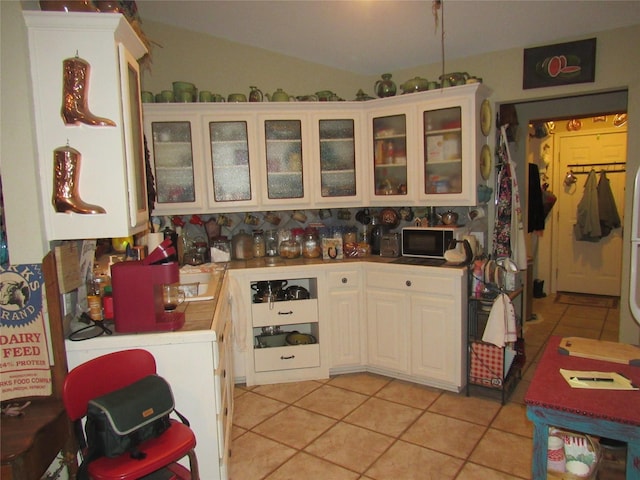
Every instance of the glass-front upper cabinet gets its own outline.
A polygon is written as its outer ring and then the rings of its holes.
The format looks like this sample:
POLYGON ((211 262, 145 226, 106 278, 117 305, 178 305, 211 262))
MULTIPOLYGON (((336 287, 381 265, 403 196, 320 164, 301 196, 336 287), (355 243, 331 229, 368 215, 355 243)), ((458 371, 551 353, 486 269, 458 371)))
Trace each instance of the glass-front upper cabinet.
POLYGON ((185 206, 195 207, 202 204, 202 199, 197 198, 196 181, 196 172, 194 160, 194 127, 190 121, 177 121, 151 121, 152 139, 152 154, 157 197, 156 208, 165 213, 169 213, 173 208, 177 212, 183 211, 185 206))
POLYGON ((303 128, 303 117, 297 118, 293 115, 274 119, 275 115, 264 119, 259 122, 262 127, 261 139, 264 156, 262 183, 262 205, 282 205, 292 203, 297 205, 308 202, 309 192, 307 177, 308 172, 305 171, 306 153, 303 128))
POLYGON ((233 118, 219 115, 205 118, 208 133, 208 137, 210 161, 207 166, 209 205, 213 208, 221 208, 225 211, 239 210, 248 206, 256 206, 258 202, 258 195, 255 180, 256 172, 253 166, 253 159, 254 149, 252 139, 254 138, 255 122, 248 118, 233 118))
POLYGON ((461 206, 477 205, 477 185, 488 179, 479 176, 480 155, 487 138, 487 121, 491 122, 491 113, 481 111, 480 105, 489 92, 481 83, 452 89, 450 94, 433 101, 417 103, 420 137, 419 170, 416 175, 420 183, 418 189, 418 200, 428 205, 461 206))
POLYGON ((360 118, 352 113, 344 114, 336 112, 327 113, 314 116, 313 127, 314 140, 313 144, 317 162, 314 166, 313 189, 314 204, 343 204, 348 205, 355 201, 362 199, 362 191, 360 166, 362 165, 357 159, 361 158, 360 138, 360 118))
POLYGON ((370 161, 371 171, 373 172, 370 199, 373 204, 379 204, 383 203, 391 205, 405 202, 410 191, 410 177, 407 159, 408 155, 407 129, 410 120, 408 111, 401 113, 395 113, 370 116, 373 135, 372 136, 373 141, 370 161))
POLYGON ((424 129, 424 158, 425 194, 459 194, 462 190, 462 144, 461 107, 455 107, 432 110, 422 112, 424 129))
POLYGON ((187 112, 177 111, 174 104, 145 104, 143 117, 145 134, 150 156, 156 191, 156 200, 152 215, 170 215, 202 212, 206 204, 206 191, 202 187, 203 170, 202 161, 202 136, 199 118, 187 112))

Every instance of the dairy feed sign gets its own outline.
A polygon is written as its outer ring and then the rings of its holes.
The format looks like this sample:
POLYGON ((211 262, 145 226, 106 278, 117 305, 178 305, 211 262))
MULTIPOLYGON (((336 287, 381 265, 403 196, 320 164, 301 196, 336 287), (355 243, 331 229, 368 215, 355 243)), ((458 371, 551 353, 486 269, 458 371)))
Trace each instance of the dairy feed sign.
POLYGON ((23 397, 52 395, 51 376, 44 315, 44 284, 41 264, 24 264, 22 265, 10 265, 6 268, 0 268, 0 380, 1 389, 0 401, 23 397))

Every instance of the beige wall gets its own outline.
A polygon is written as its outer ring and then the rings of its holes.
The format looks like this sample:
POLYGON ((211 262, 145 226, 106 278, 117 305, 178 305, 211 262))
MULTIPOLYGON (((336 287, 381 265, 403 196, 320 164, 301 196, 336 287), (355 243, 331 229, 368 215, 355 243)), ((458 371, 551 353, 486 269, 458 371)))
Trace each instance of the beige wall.
MULTIPOLYGON (((325 89, 333 90, 345 99, 352 99, 359 88, 372 95, 376 75, 368 78, 212 38, 145 21, 145 32, 151 41, 162 46, 154 48, 152 70, 143 74, 143 87, 153 91, 168 88, 174 80, 192 81, 201 89, 209 89, 226 94, 238 91, 248 94, 249 86, 254 85, 269 93, 280 87, 291 94, 302 95, 325 89)), ((4 186, 10 255, 13 263, 39 262, 45 252, 36 183, 33 178, 35 170, 35 146, 27 83, 28 77, 27 40, 19 1, 0 1, 2 41, 1 87, 2 111, 2 143, 0 165, 4 186)), ((635 47, 640 44, 640 24, 633 27, 598 33, 596 75, 594 83, 522 91, 522 49, 513 49, 463 59, 446 61, 446 71, 466 71, 481 78, 493 90, 492 101, 496 104, 628 88, 629 136, 628 152, 640 152, 640 55, 635 47)), ((625 293, 621 303, 621 340, 640 344, 640 330, 631 318, 625 293)), ((433 79, 441 73, 441 65, 426 66, 391 73, 398 84, 417 75, 433 79)), ((629 244, 623 250, 624 265, 623 278, 629 279, 629 244)), ((631 155, 628 160, 629 172, 635 171, 640 164, 640 155, 631 155)), ((631 205, 632 175, 627 176, 626 205, 631 205)), ((630 214, 624 218, 625 231, 630 231, 630 214)), ((629 288, 627 279, 622 290, 629 288)))
POLYGON ((226 96, 231 93, 243 93, 248 96, 251 86, 257 86, 263 93, 273 93, 279 87, 291 95, 308 95, 323 90, 332 90, 344 99, 354 100, 359 87, 373 95, 373 80, 344 71, 300 60, 294 58, 204 35, 152 22, 144 22, 144 32, 152 43, 151 65, 143 70, 142 88, 156 93, 164 89, 171 89, 173 81, 185 81, 194 83, 199 90, 208 90, 226 96))

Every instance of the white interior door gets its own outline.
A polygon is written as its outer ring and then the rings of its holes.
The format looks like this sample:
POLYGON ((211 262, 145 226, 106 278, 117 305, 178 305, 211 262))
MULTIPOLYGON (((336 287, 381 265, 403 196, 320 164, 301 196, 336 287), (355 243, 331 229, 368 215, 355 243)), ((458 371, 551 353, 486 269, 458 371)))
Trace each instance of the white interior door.
MULTIPOLYGON (((584 171, 586 174, 577 174, 578 182, 567 187, 563 182, 565 173, 572 169, 568 165, 578 164, 585 165, 618 162, 626 162, 626 132, 598 133, 589 132, 583 135, 574 133, 567 135, 559 134, 556 140, 556 153, 559 157, 559 171, 557 232, 555 249, 557 262, 556 290, 590 294, 619 296, 621 283, 622 228, 612 230, 610 234, 597 242, 577 241, 574 231, 577 214, 577 207, 584 194, 584 188, 590 168, 573 168, 574 172, 584 171)), ((624 215, 625 172, 607 173, 620 218, 624 215)), ((599 180, 601 170, 606 167, 594 165, 599 180)))

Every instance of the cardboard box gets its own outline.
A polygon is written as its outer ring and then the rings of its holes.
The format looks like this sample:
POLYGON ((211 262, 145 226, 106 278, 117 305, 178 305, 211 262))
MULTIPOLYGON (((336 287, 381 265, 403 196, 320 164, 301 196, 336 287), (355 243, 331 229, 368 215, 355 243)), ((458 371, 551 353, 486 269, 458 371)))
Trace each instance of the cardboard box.
POLYGON ((343 242, 341 238, 322 238, 322 251, 323 259, 343 259, 343 242))

